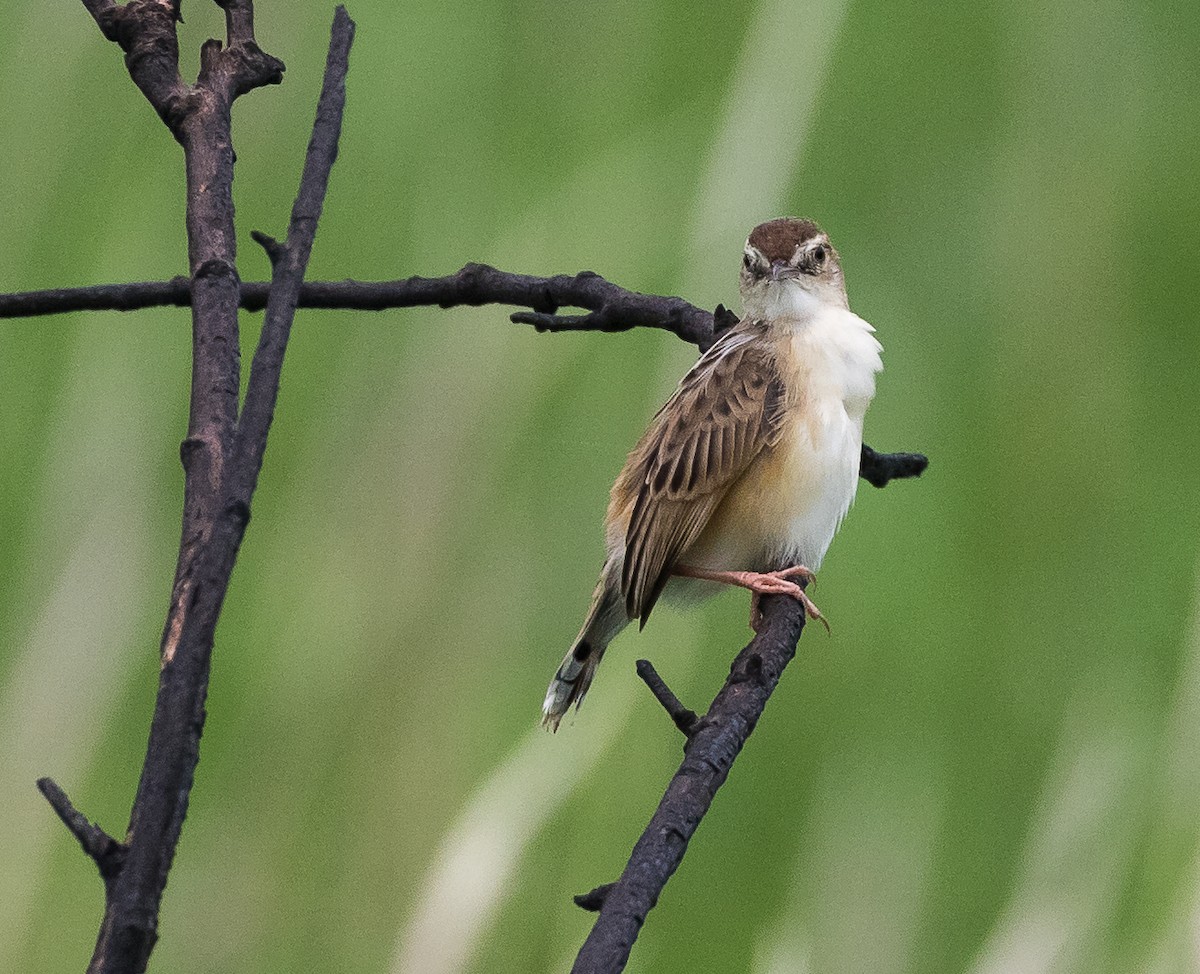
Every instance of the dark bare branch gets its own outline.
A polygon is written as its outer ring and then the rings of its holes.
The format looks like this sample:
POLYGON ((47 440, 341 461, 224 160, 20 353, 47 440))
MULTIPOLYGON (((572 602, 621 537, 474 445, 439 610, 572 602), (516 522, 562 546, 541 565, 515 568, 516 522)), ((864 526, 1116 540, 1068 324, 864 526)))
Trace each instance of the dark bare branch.
MULTIPOLYGON (((448 276, 430 278, 417 276, 399 280, 376 282, 343 281, 307 283, 300 290, 298 307, 361 310, 382 310, 422 306, 454 307, 504 304, 530 308, 539 315, 554 316, 555 320, 528 320, 543 330, 585 330, 618 331, 645 326, 669 331, 704 349, 713 341, 713 314, 676 297, 663 297, 628 291, 589 271, 546 277, 509 273, 475 262, 448 276), (590 309, 585 321, 566 321, 556 312, 562 307, 590 309)), ((33 316, 84 310, 132 310, 160 306, 186 306, 190 299, 182 277, 166 281, 47 290, 0 295, 0 318, 33 316)), ((242 283, 240 305, 249 311, 265 308, 268 283, 242 283)))
POLYGON ((345 101, 345 81, 355 26, 342 5, 336 8, 323 85, 297 197, 293 206, 286 241, 282 244, 265 234, 257 233, 255 239, 266 249, 273 266, 272 281, 259 343, 252 364, 244 406, 239 423, 236 450, 237 464, 230 486, 233 499, 248 506, 256 485, 277 398, 283 362, 305 272, 324 203, 330 173, 337 156, 345 101))
MULTIPOLYGON (((158 911, 186 813, 198 758, 214 631, 247 520, 255 478, 237 477, 238 468, 258 470, 267 429, 263 428, 256 454, 240 464, 237 450, 239 367, 238 309, 240 298, 232 201, 233 153, 230 126, 231 102, 247 90, 280 80, 284 65, 260 50, 254 40, 251 0, 226 0, 228 46, 210 40, 202 47, 200 75, 195 86, 184 85, 178 74, 178 49, 174 27, 179 11, 178 0, 133 0, 121 7, 99 0, 83 0, 105 34, 123 47, 130 74, 184 148, 187 182, 188 287, 193 327, 193 367, 188 432, 180 450, 185 470, 183 525, 174 585, 161 645, 160 683, 142 772, 130 819, 128 849, 107 878, 105 913, 89 972, 143 972, 157 937, 158 911)), ((270 298, 277 321, 288 316, 286 286, 282 298, 270 298)), ((292 269, 302 275, 315 226, 315 217, 302 247, 303 259, 292 269)), ((330 45, 342 60, 336 87, 341 85, 349 43, 330 45)), ((340 31, 353 30, 344 12, 339 10, 340 31)), ((321 196, 333 155, 329 155, 320 184, 321 196)), ((340 126, 341 97, 332 109, 340 126)))
POLYGON ((729 676, 704 717, 698 721, 685 746, 685 756, 644 832, 640 837, 619 880, 603 891, 599 915, 572 968, 573 974, 617 974, 624 969, 630 952, 647 915, 682 859, 691 838, 757 722, 787 663, 793 658, 806 616, 800 602, 785 596, 764 596, 761 603, 763 623, 759 632, 735 659, 729 676))
POLYGON ((232 47, 238 44, 254 44, 255 40, 253 18, 254 18, 253 5, 249 0, 215 0, 216 4, 224 9, 226 17, 226 25, 228 44, 232 47))
POLYGON ((223 51, 220 41, 209 39, 201 48, 201 68, 196 87, 212 93, 227 106, 239 96, 261 86, 281 83, 285 67, 283 62, 263 52, 256 42, 254 32, 254 13, 252 0, 214 0, 225 12, 227 40, 223 51))
MULTIPOLYGON (((179 276, 166 281, 93 286, 10 293, 0 295, 0 318, 15 318, 74 312, 107 310, 128 311, 161 306, 191 307, 190 283, 187 277, 179 276)), ((242 300, 244 308, 247 298, 246 289, 257 288, 260 298, 256 311, 265 305, 267 283, 243 286, 242 300)))
POLYGON ((95 20, 105 38, 118 44, 125 53, 125 63, 131 78, 177 139, 181 139, 181 128, 184 118, 198 107, 195 93, 182 79, 179 72, 179 54, 176 29, 180 16, 178 0, 132 0, 120 6, 108 0, 83 0, 85 6, 95 20))

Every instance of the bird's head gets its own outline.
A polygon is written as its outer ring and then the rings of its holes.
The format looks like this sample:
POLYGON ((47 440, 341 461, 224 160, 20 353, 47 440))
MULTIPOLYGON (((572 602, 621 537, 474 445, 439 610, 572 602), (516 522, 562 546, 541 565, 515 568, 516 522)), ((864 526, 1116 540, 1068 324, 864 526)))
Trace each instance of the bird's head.
POLYGON ((802 316, 816 305, 848 306, 843 276, 837 251, 833 248, 827 235, 811 220, 787 217, 757 225, 746 241, 740 277, 740 289, 747 316, 758 318, 802 316))

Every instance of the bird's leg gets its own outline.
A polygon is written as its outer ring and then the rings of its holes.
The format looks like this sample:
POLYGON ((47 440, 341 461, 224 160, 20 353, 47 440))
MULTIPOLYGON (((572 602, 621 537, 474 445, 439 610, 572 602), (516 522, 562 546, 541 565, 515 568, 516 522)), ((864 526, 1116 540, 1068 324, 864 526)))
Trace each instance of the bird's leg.
POLYGON ((758 605, 759 596, 763 594, 787 594, 800 601, 809 617, 822 623, 828 632, 830 628, 827 621, 799 584, 790 580, 793 576, 801 578, 806 585, 815 581, 815 574, 809 569, 800 565, 776 571, 764 573, 748 571, 722 571, 705 569, 682 565, 676 565, 671 572, 675 575, 705 580, 747 588, 753 593, 751 607, 751 626, 757 633, 760 620, 758 605))

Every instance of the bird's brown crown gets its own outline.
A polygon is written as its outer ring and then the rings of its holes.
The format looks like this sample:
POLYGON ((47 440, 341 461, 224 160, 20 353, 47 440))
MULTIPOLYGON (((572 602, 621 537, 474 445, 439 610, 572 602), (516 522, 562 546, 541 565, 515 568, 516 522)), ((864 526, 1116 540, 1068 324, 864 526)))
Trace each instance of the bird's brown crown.
POLYGON ((760 252, 769 262, 790 260, 800 245, 822 233, 819 227, 811 220, 786 217, 762 223, 751 232, 748 242, 760 252))

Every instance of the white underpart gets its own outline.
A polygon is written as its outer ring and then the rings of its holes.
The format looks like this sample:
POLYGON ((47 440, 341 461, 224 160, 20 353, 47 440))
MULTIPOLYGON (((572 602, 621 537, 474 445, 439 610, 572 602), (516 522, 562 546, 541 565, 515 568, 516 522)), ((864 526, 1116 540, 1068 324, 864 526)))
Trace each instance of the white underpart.
POLYGON ((799 562, 817 570, 840 524, 855 498, 859 477, 864 415, 875 391, 875 376, 882 368, 880 343, 875 339, 872 326, 848 310, 826 306, 797 324, 791 342, 794 357, 808 369, 806 398, 799 415, 794 418, 796 433, 783 441, 789 471, 785 479, 791 489, 778 500, 787 510, 781 512, 786 529, 781 548, 774 552, 784 560, 799 562))
POLYGON ((875 392, 875 376, 881 369, 881 347, 870 324, 846 309, 818 301, 794 282, 777 282, 749 302, 748 313, 771 320, 775 329, 782 330, 787 353, 781 362, 787 386, 797 395, 773 455, 761 454, 729 492, 712 522, 713 526, 683 558, 690 565, 715 569, 761 568, 787 563, 818 569, 840 523, 853 501, 857 489, 864 414, 875 392))

